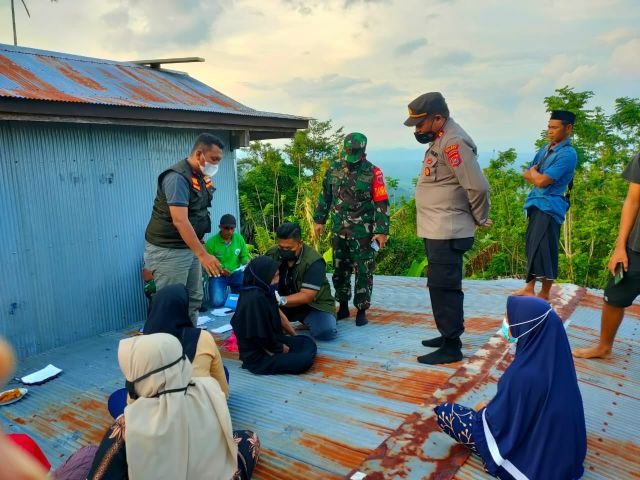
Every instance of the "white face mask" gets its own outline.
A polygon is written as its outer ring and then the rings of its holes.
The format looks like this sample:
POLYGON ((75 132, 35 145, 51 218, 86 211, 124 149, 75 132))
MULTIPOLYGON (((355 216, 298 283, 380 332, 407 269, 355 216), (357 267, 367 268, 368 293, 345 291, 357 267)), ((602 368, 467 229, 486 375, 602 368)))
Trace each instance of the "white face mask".
POLYGON ((213 164, 206 162, 206 158, 204 164, 205 165, 201 165, 200 168, 203 175, 211 177, 215 175, 218 171, 219 167, 217 164, 213 164))

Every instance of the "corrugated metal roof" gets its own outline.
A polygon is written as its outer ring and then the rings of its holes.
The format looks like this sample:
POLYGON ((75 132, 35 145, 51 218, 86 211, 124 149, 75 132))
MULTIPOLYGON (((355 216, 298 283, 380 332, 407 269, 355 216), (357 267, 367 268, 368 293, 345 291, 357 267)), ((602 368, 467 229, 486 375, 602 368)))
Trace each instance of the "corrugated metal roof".
MULTIPOLYGON (((36 354, 98 333, 118 329, 144 318, 146 305, 142 290, 141 271, 145 229, 148 222, 157 188, 157 175, 187 155, 196 137, 193 130, 111 125, 14 122, 0 121, 0 204, 5 207, 0 220, 0 334, 12 341, 20 357, 36 354)), ((213 226, 224 213, 238 214, 238 202, 235 154, 226 148, 219 172, 213 179, 216 186, 211 213, 213 226)), ((224 143, 228 145, 229 133, 225 131, 213 131, 224 143)))
MULTIPOLYGON (((263 450, 254 479, 337 479, 357 470, 368 473, 367 479, 458 479, 489 478, 479 463, 437 429, 430 405, 448 398, 471 406, 494 395, 495 383, 510 361, 509 345, 494 335, 502 318, 506 294, 522 284, 518 281, 465 281, 467 325, 464 360, 452 365, 428 367, 415 363, 415 356, 426 351, 418 341, 436 334, 422 278, 376 277, 370 325, 356 328, 352 319, 339 322, 339 338, 333 342, 320 342, 318 360, 310 372, 301 376, 255 376, 241 368, 236 354, 223 353, 231 375, 229 404, 234 428, 249 428, 260 434, 263 450)), ((41 386, 33 387, 24 400, 0 409, 0 419, 10 430, 32 432, 55 466, 78 446, 96 442, 109 423, 105 403, 108 393, 122 384, 116 361, 117 340, 132 332, 124 331, 101 336, 24 360, 20 367, 20 375, 51 362, 65 370, 61 377, 41 386)), ((637 346, 637 307, 633 308, 620 331, 617 357, 607 362, 576 362, 584 400, 589 440, 585 479, 631 479, 638 471, 637 421, 633 415, 639 403, 638 362, 628 348, 637 346)), ((560 299, 554 304, 568 324, 571 341, 575 347, 594 340, 597 328, 597 300, 578 287, 564 285, 555 289, 560 299)), ((217 319, 215 325, 225 323, 228 319, 217 319)))
POLYGON ((127 62, 120 62, 0 44, 0 96, 25 99, 88 104, 208 112, 255 117, 306 120, 297 116, 255 110, 236 101, 185 73, 142 66, 127 62))

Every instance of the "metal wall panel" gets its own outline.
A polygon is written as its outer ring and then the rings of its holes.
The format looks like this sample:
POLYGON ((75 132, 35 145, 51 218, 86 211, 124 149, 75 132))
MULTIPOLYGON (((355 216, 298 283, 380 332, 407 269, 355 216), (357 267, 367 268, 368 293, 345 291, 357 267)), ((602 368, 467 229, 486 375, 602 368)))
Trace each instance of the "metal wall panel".
MULTIPOLYGON (((0 232, 0 334, 8 338, 22 357, 72 342, 77 339, 122 327, 142 319, 146 306, 140 278, 145 231, 156 190, 156 178, 161 171, 188 154, 198 132, 191 130, 112 126, 83 124, 78 125, 0 121, 0 232)), ((238 214, 238 204, 234 153, 226 149, 220 170, 214 179, 217 189, 212 210, 213 225, 224 212, 238 214)), ((227 143, 228 132, 213 132, 227 143)))

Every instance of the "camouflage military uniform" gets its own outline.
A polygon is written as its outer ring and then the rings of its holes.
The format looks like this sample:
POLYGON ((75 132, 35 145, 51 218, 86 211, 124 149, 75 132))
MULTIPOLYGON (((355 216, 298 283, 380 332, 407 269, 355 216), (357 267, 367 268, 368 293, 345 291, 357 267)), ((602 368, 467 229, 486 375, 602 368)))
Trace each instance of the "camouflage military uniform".
POLYGON ((345 140, 346 151, 338 161, 331 165, 325 176, 314 217, 314 221, 319 224, 325 224, 329 213, 332 221, 332 241, 334 273, 332 278, 337 301, 348 302, 351 297, 350 276, 355 267, 355 287, 354 304, 360 311, 369 308, 373 283, 373 273, 375 269, 375 253, 371 245, 373 235, 380 234, 387 235, 389 230, 388 199, 382 171, 367 160, 362 146, 362 152, 354 156, 347 153, 351 136, 357 146, 358 140, 366 146, 366 137, 361 134, 350 134, 345 140))

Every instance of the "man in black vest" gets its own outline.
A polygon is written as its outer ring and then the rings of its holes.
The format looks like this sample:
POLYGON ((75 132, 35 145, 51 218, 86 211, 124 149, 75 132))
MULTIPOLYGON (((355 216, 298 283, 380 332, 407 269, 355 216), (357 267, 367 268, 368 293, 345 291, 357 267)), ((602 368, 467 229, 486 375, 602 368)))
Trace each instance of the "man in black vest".
POLYGON ((212 134, 203 133, 198 137, 188 158, 183 159, 160 174, 157 183, 157 193, 154 203, 151 217, 145 233, 145 246, 144 259, 145 267, 151 271, 158 290, 167 285, 179 283, 185 285, 189 291, 189 310, 192 321, 196 324, 198 311, 203 299, 202 268, 211 276, 218 277, 221 273, 221 265, 218 259, 206 252, 203 244, 204 234, 211 232, 211 222, 208 209, 211 205, 212 195, 215 190, 211 177, 217 173, 219 164, 222 159, 224 144, 212 134))

